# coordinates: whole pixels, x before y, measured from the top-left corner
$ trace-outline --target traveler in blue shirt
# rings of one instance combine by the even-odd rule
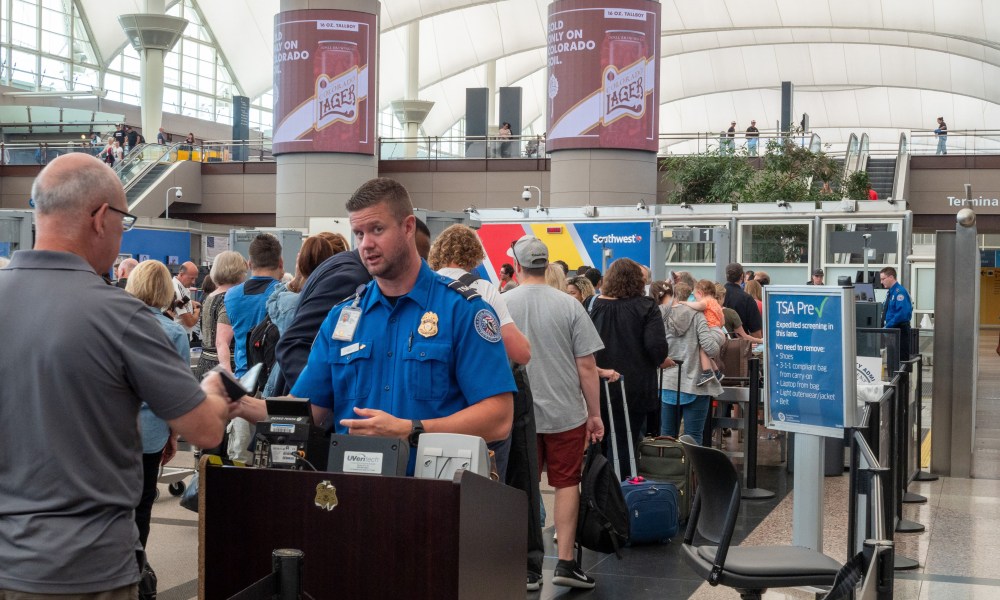
[[[269,234],[258,234],[250,244],[248,253],[251,278],[229,289],[224,298],[226,313],[233,331],[235,342],[234,364],[236,377],[241,377],[249,370],[246,342],[248,333],[267,316],[266,302],[278,284],[284,272],[280,241],[274,236]],[[247,448],[252,434],[250,425],[245,419],[235,418],[229,425],[228,456],[233,460],[250,461],[250,454]]]
[[[910,326],[913,304],[907,291],[897,280],[896,270],[892,267],[885,267],[880,272],[880,280],[883,287],[889,290],[883,309],[883,322],[885,328],[896,328],[900,330],[900,360],[908,360],[910,356],[910,342],[911,330]]]
[[[335,432],[407,439],[414,447],[422,432],[446,432],[478,436],[490,441],[505,439],[510,430],[513,412],[512,393],[516,388],[506,358],[496,314],[477,294],[463,294],[451,279],[434,273],[418,254],[415,242],[416,221],[406,189],[394,180],[379,177],[362,185],[346,204],[362,261],[374,279],[349,299],[333,308],[321,327],[305,367],[291,391],[293,396],[310,398],[314,422],[323,423],[332,413]],[[261,401],[244,397],[242,414],[251,420],[264,418],[266,409]]]
[[[249,265],[252,276],[244,282],[230,289],[225,295],[225,309],[234,332],[235,344],[235,376],[240,377],[248,371],[247,357],[246,338],[251,329],[263,320],[267,314],[266,303],[284,273],[280,242],[275,236],[268,234],[258,234],[249,247]]]

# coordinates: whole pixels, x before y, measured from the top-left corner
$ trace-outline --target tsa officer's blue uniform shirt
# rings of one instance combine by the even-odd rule
[[[332,409],[336,433],[347,433],[340,420],[358,418],[352,408],[359,407],[383,410],[401,419],[430,419],[448,416],[491,396],[516,390],[500,335],[500,322],[492,309],[480,298],[469,300],[446,286],[454,280],[433,272],[423,261],[414,288],[391,305],[374,281],[368,284],[359,303],[362,316],[351,341],[334,340],[332,336],[343,309],[351,304],[353,297],[333,308],[325,320],[315,340],[305,368],[291,391],[292,395],[308,399],[317,406]],[[436,328],[426,325],[433,320],[429,313],[436,315]]]
[[[912,316],[912,302],[909,295],[903,286],[897,281],[890,289],[887,296],[884,308],[884,319],[885,327],[890,328],[897,327],[901,324],[909,324]]]

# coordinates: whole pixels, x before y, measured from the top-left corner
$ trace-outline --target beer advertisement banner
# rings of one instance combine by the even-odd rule
[[[547,41],[548,76],[547,83],[547,127],[546,150],[581,148],[607,148],[658,151],[660,3],[648,0],[558,0],[549,6]]]
[[[375,15],[361,12],[338,10],[296,10],[278,13],[275,17],[273,154],[295,152],[329,152],[374,154],[375,125],[376,111],[373,107],[377,70],[377,32]]]

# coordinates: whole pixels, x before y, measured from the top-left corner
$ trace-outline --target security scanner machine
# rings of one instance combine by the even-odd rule
[[[904,285],[908,285],[908,269],[903,268],[902,258],[911,244],[912,214],[902,201],[771,203],[653,205],[553,207],[518,204],[517,196],[512,194],[511,209],[466,209],[478,229],[487,254],[483,274],[495,282],[500,265],[511,260],[505,254],[511,242],[528,233],[537,236],[550,248],[550,260],[564,260],[572,270],[584,264],[604,270],[615,258],[626,257],[651,267],[653,280],[666,278],[670,271],[688,271],[697,279],[724,280],[724,266],[731,262],[739,262],[748,270],[768,272],[772,284],[805,285],[815,269],[823,268],[827,285],[835,284],[839,276],[855,276],[858,271],[876,272],[884,266],[895,266]]]
[[[266,467],[282,469],[296,469],[325,470],[327,466],[328,443],[321,429],[313,425],[308,398],[266,398],[268,418],[256,424],[253,446],[253,466],[258,467]]]
[[[297,256],[303,242],[303,231],[291,229],[258,228],[256,229],[232,229],[229,234],[229,249],[240,253],[246,258],[249,254],[249,248],[250,244],[258,234],[267,233],[277,237],[282,246],[282,255],[285,271],[294,272]]]
[[[10,257],[15,251],[23,249],[31,249],[33,245],[33,211],[2,210],[0,214],[0,257]]]

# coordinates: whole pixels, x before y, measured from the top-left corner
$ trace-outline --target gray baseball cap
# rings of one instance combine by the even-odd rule
[[[548,266],[548,248],[541,240],[534,236],[529,235],[525,235],[511,245],[513,246],[507,251],[507,255],[515,259],[522,267],[529,268],[539,268]]]

